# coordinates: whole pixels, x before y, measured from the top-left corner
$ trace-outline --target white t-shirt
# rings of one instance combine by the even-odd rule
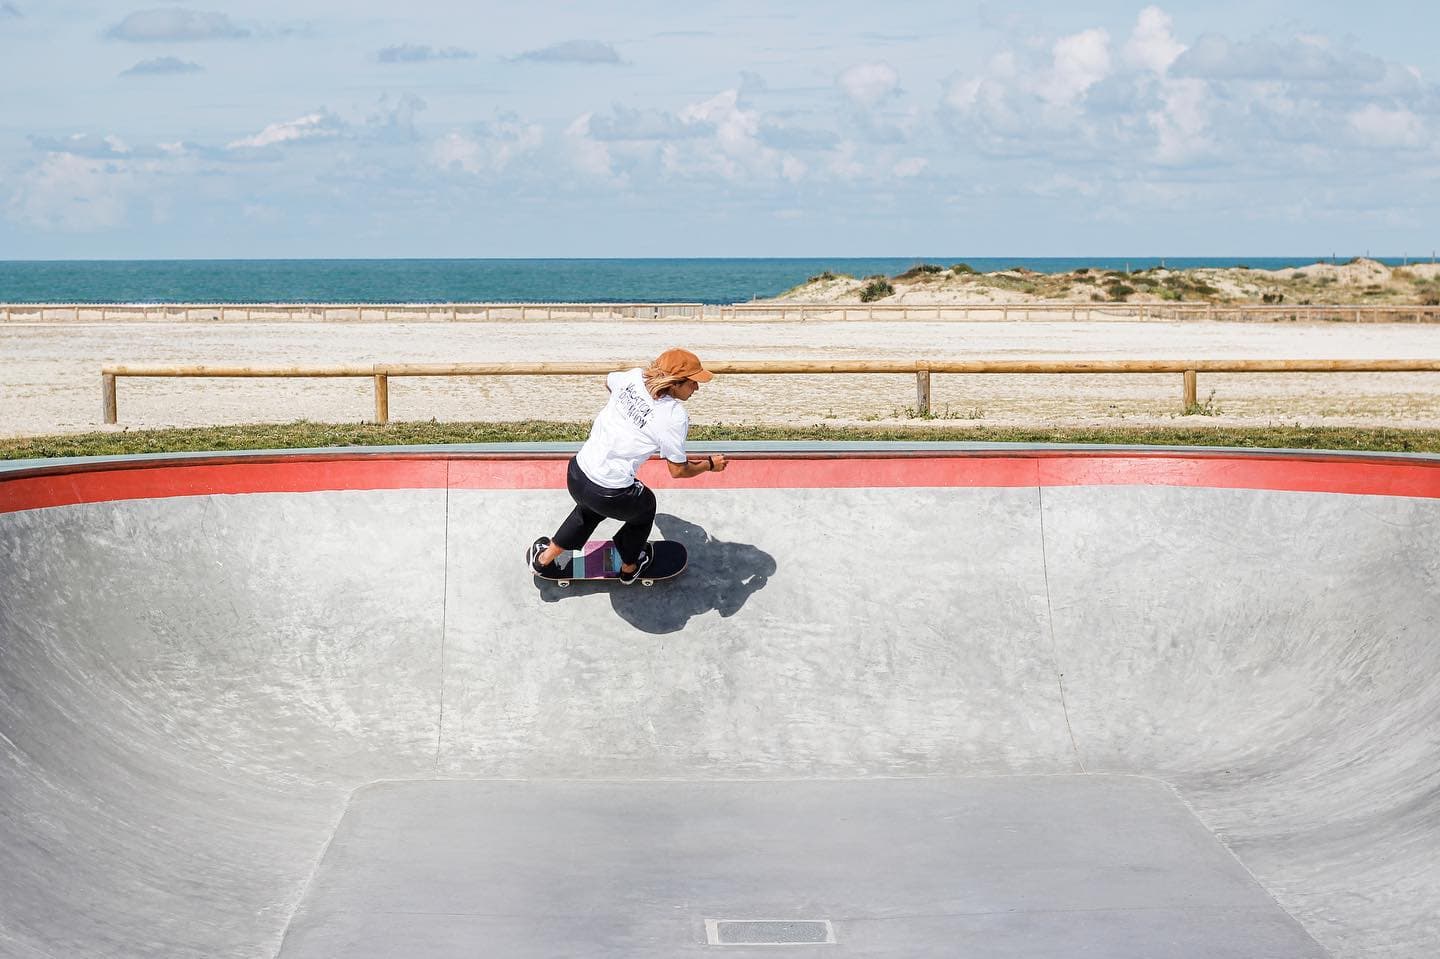
[[[606,379],[611,394],[608,402],[598,415],[587,440],[577,455],[577,463],[586,476],[598,485],[612,489],[624,489],[634,484],[638,467],[657,451],[670,462],[683,463],[687,461],[685,446],[689,425],[688,414],[682,402],[670,396],[652,398],[645,386],[642,368],[610,373]]]

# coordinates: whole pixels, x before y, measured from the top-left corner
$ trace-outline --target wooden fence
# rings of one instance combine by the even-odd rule
[[[496,322],[653,320],[807,322],[926,321],[1074,321],[1119,320],[1273,322],[1440,322],[1440,305],[1264,305],[1260,304],[1081,302],[913,303],[840,304],[769,301],[724,305],[693,303],[488,303],[323,304],[319,303],[215,304],[0,304],[0,323],[202,322],[207,323],[281,322],[368,323],[423,322]]]
[[[868,360],[832,361],[751,360],[706,362],[707,369],[723,374],[802,375],[827,374],[908,374],[916,378],[916,408],[922,415],[930,413],[930,375],[940,373],[979,374],[1180,374],[1182,410],[1189,412],[1197,406],[1197,375],[1201,373],[1440,372],[1440,359],[1364,360],[1017,360],[957,360],[925,359],[910,361]],[[105,424],[118,423],[117,380],[123,377],[309,378],[370,377],[374,386],[375,423],[389,423],[389,378],[394,377],[522,376],[602,375],[622,367],[621,363],[581,363],[421,364],[389,363],[304,367],[114,365],[102,367],[102,404]]]
[[[472,303],[286,303],[24,304],[18,303],[0,304],[0,323],[95,323],[119,321],[164,322],[313,322],[342,323],[542,321],[548,320],[697,319],[720,308],[697,303],[624,303],[476,302]]]

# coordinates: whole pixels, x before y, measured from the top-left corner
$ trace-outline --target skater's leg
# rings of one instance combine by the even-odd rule
[[[628,497],[626,515],[614,517],[625,522],[613,538],[622,562],[622,572],[632,572],[635,568],[639,555],[645,549],[652,530],[657,507],[655,495],[649,488],[640,486],[634,498]]]
[[[565,551],[583,548],[605,515],[594,507],[601,505],[595,501],[593,484],[588,481],[573,456],[567,467],[567,489],[576,505],[552,538],[550,543],[537,558],[537,562],[543,566],[553,562]]]
[[[599,513],[578,504],[553,536],[550,543],[536,559],[542,565],[547,565],[555,561],[564,551],[582,549],[604,517]]]

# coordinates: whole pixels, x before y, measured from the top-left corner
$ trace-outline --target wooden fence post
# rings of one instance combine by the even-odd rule
[[[1195,370],[1186,370],[1183,372],[1182,407],[1183,411],[1187,413],[1197,405],[1197,374]]]
[[[117,403],[116,378],[114,374],[104,373],[102,377],[102,392],[103,422],[108,425],[113,425],[118,422]]]
[[[375,374],[374,378],[375,406],[375,420],[378,425],[388,425],[389,413],[388,388],[388,376],[384,374]]]
[[[921,416],[930,413],[931,404],[930,372],[926,370],[921,370],[916,372],[916,384],[917,388],[916,399],[917,411]]]

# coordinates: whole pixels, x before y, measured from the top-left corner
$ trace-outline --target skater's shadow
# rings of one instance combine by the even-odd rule
[[[686,547],[689,567],[675,579],[659,581],[650,587],[612,583],[574,582],[567,588],[550,581],[539,581],[541,598],[546,602],[556,602],[572,597],[609,593],[615,613],[635,628],[655,635],[682,630],[692,617],[714,611],[727,618],[738,612],[755,592],[764,587],[777,568],[774,557],[753,545],[715,540],[702,527],[669,514],[657,514],[652,538],[677,541]]]

